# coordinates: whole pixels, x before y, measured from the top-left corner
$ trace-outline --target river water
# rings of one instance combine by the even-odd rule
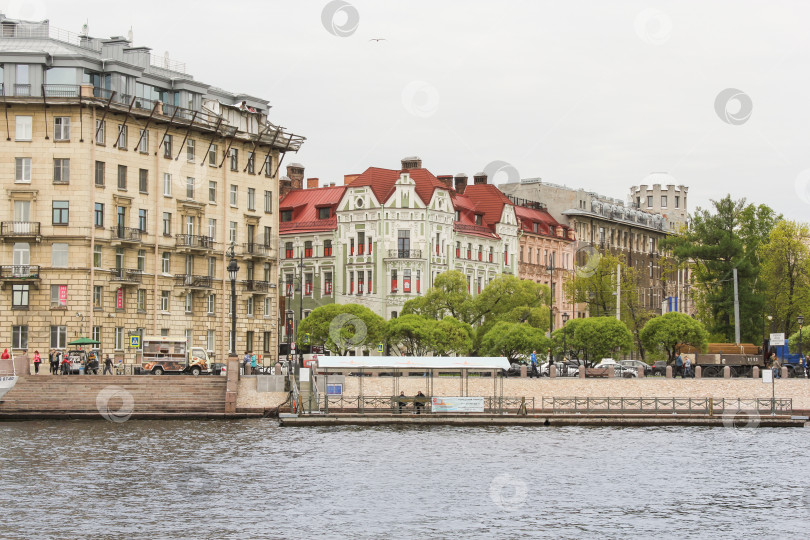
[[[482,428],[476,427],[280,428],[274,420],[212,421],[130,421],[118,424],[104,421],[54,421],[0,423],[0,538],[467,538],[806,538],[810,519],[810,477],[807,453],[808,429],[696,428]]]

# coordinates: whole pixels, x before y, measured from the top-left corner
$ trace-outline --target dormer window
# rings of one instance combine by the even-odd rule
[[[475,225],[482,225],[482,217],[480,214],[476,214],[474,219]]]
[[[330,217],[330,209],[331,208],[328,207],[324,208],[319,208],[318,211],[318,219],[329,219]]]
[[[456,210],[455,213],[455,221],[460,221],[460,211]]]
[[[534,222],[533,225],[533,231],[534,233],[538,233],[539,231],[539,224],[536,222]]]
[[[288,222],[292,221],[292,210],[283,210],[282,212],[281,210],[280,221],[283,222]]]

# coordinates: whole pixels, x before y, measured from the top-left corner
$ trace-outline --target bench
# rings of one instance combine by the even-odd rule
[[[609,368],[605,367],[603,368],[586,368],[585,372],[587,377],[609,377]]]
[[[392,407],[395,411],[398,407],[400,411],[410,403],[414,403],[414,408],[416,408],[418,403],[420,407],[424,407],[429,401],[430,403],[430,398],[426,396],[414,396],[410,397],[406,396],[393,396],[391,399]]]

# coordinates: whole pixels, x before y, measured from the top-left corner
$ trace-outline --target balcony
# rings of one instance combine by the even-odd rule
[[[415,249],[399,250],[401,249],[389,249],[388,252],[388,259],[421,259],[422,257],[421,250]]]
[[[31,84],[14,84],[14,96],[21,97],[28,97],[32,96],[31,89]]]
[[[40,266],[36,265],[4,265],[0,267],[0,280],[3,286],[7,283],[30,283],[33,287],[38,289],[40,277]]]
[[[213,278],[210,276],[205,276],[184,274],[174,276],[178,286],[183,288],[197,290],[204,290],[211,289],[213,285]]]
[[[133,283],[131,284],[141,283],[142,277],[142,272],[138,270],[121,268],[113,268],[111,271],[111,281],[116,282]]]
[[[0,233],[4,239],[13,239],[30,238],[38,241],[41,239],[40,230],[40,222],[16,221],[9,221],[0,223]]]
[[[80,96],[80,85],[58,84],[44,84],[45,97],[76,98]]]
[[[140,243],[142,239],[143,231],[139,229],[135,228],[119,226],[111,227],[111,240],[115,243]]]
[[[268,281],[252,280],[246,280],[242,283],[244,283],[245,287],[245,291],[260,294],[267,294],[271,285]]]
[[[243,258],[263,258],[271,256],[271,252],[272,250],[271,246],[260,243],[252,242],[254,243],[247,243],[243,244]]]
[[[214,243],[212,238],[208,236],[181,234],[176,235],[177,243],[177,247],[192,250],[209,250],[213,249],[213,245]]]

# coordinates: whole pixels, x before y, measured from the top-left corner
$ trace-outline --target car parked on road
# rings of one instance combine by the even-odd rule
[[[593,367],[598,369],[603,368],[613,367],[614,371],[614,378],[631,378],[639,376],[636,368],[626,367],[619,363],[617,363],[610,358],[606,363],[605,361],[601,362]]]
[[[651,368],[651,375],[654,376],[658,375],[661,376],[666,376],[667,361],[655,361]]]
[[[642,361],[638,360],[633,360],[629,359],[627,360],[622,360],[618,363],[625,368],[630,368],[638,370],[640,368],[644,368],[644,375],[648,376],[652,374],[652,366]]]

